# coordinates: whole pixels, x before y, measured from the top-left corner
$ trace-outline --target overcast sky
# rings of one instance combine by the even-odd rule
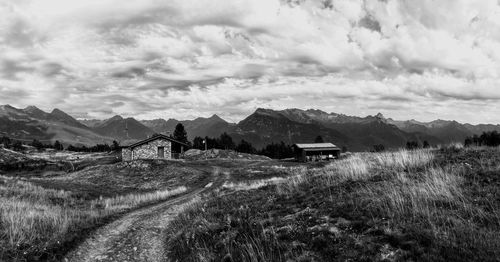
[[[21,107],[35,105],[46,110],[56,107],[81,118],[104,118],[119,114],[143,119],[162,118],[190,119],[199,116],[209,116],[215,113],[228,120],[239,121],[259,107],[278,109],[291,108],[315,108],[327,111],[362,116],[379,112],[396,119],[432,120],[439,118],[474,123],[500,123],[500,7],[497,0],[366,0],[294,0],[290,1],[268,0],[33,0],[0,0],[0,103]]]

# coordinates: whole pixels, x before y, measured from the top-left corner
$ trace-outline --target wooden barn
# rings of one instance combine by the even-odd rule
[[[176,159],[188,148],[187,144],[180,142],[168,136],[161,134],[157,134],[149,138],[135,143],[127,146],[122,147],[122,161],[127,161],[139,159]]]
[[[340,156],[341,149],[331,143],[302,143],[298,144],[294,144],[293,146],[295,154],[295,159],[298,161],[303,162],[325,160],[334,159]]]

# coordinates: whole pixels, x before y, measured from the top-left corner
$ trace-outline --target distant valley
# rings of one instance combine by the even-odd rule
[[[37,139],[45,143],[53,143],[56,139],[66,144],[81,145],[93,145],[97,143],[111,143],[114,139],[123,145],[146,138],[155,133],[171,133],[179,122],[185,126],[190,140],[197,136],[217,137],[224,132],[228,133],[236,143],[243,139],[253,144],[258,149],[270,143],[283,141],[288,144],[303,142],[312,142],[319,134],[326,141],[330,141],[341,147],[346,147],[352,151],[370,150],[374,145],[381,144],[388,148],[402,147],[408,141],[428,142],[432,145],[454,142],[463,142],[466,137],[487,131],[500,130],[500,125],[482,124],[478,125],[464,124],[455,121],[437,120],[430,122],[421,122],[413,120],[401,121],[386,118],[380,114],[373,116],[360,117],[326,112],[313,109],[306,110],[296,109],[277,110],[265,109],[259,109],[238,123],[230,123],[216,115],[206,118],[200,117],[193,120],[160,119],[148,120],[137,120],[133,118],[124,118],[118,115],[104,120],[78,120],[63,111],[56,109],[49,113],[43,111],[34,106],[19,109],[8,105],[0,106],[0,134],[14,138],[28,141]]]

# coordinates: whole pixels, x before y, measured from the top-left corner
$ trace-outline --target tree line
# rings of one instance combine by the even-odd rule
[[[484,132],[480,135],[476,135],[470,136],[465,138],[464,145],[467,146],[490,146],[495,147],[500,145],[500,133],[497,131],[490,131],[488,132]]]
[[[191,143],[188,140],[187,133],[182,123],[178,123],[175,128],[172,138],[176,140],[190,145],[192,148],[201,150],[212,149],[233,150],[241,153],[256,154],[264,155],[273,158],[284,158],[293,157],[293,148],[283,142],[270,144],[258,151],[250,142],[243,139],[236,143],[230,135],[225,132],[218,137],[210,137],[206,136],[204,137],[196,136]]]
[[[289,158],[294,156],[294,151],[291,145],[286,144],[282,141],[278,143],[272,143],[267,145],[263,148],[259,150],[254,147],[249,141],[242,139],[237,143],[235,143],[232,137],[228,134],[224,132],[221,136],[215,138],[207,136],[203,138],[198,136],[194,138],[192,144],[192,148],[203,150],[208,149],[216,149],[233,150],[242,153],[265,155],[271,158],[280,159],[285,158]]]

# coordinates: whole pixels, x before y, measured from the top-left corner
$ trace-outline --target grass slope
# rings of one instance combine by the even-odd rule
[[[175,195],[181,194],[194,187],[205,182],[210,174],[198,168],[191,168],[180,163],[173,163],[165,161],[149,161],[145,160],[125,163],[119,163],[104,165],[94,165],[75,172],[67,173],[55,173],[47,172],[29,176],[25,174],[19,177],[16,173],[6,173],[10,176],[0,176],[0,261],[8,261],[59,260],[65,252],[95,228],[109,220],[129,210],[170,198]],[[65,161],[69,160],[64,156]]]
[[[405,261],[497,261],[500,256],[500,160],[500,150],[485,148],[451,149],[358,154],[319,168],[290,168],[288,178],[249,182],[247,187],[231,186],[212,198],[187,210],[176,219],[167,235],[168,254],[173,261]]]

